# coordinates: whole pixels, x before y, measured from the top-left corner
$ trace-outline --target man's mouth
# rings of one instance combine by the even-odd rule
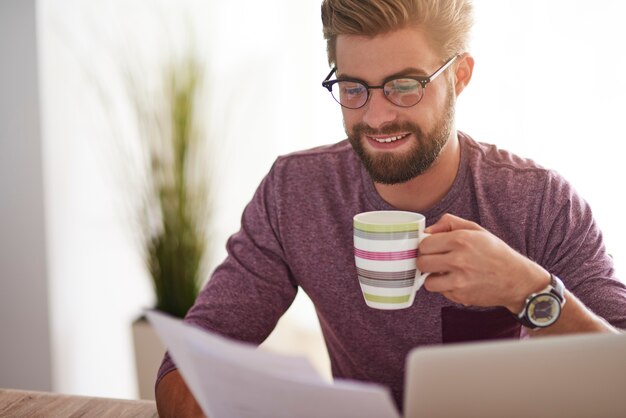
[[[379,143],[390,143],[404,138],[410,134],[406,133],[404,134],[397,135],[391,136],[376,136],[378,137],[371,136],[367,136],[371,139]]]

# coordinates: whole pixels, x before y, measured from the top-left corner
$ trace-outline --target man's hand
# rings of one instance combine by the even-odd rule
[[[161,418],[179,417],[183,418],[192,417],[196,418],[205,417],[200,407],[189,390],[178,370],[173,370],[164,376],[156,388],[156,401],[158,413]]]
[[[446,213],[439,221],[425,230],[432,235],[424,239],[420,245],[417,266],[420,271],[433,273],[426,280],[424,286],[428,291],[441,293],[447,298],[459,304],[485,307],[504,306],[514,313],[520,313],[527,296],[546,287],[550,281],[550,274],[540,266],[517,252],[500,239],[475,223]]]

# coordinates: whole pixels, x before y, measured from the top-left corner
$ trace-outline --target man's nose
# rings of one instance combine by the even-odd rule
[[[370,96],[368,101],[364,107],[363,122],[372,128],[377,129],[390,122],[396,119],[397,115],[397,110],[395,105],[393,104],[386,98],[382,89],[372,89],[370,92]]]

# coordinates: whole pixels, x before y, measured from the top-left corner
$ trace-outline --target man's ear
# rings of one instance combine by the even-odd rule
[[[463,53],[457,60],[455,67],[455,90],[457,98],[460,94],[470,82],[472,76],[474,65],[474,60],[472,56],[468,53]]]

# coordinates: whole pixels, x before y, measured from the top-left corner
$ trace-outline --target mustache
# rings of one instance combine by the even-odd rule
[[[400,123],[395,123],[387,124],[377,130],[364,123],[358,123],[353,126],[350,136],[357,137],[364,135],[370,136],[394,134],[400,132],[410,132],[415,133],[420,138],[423,134],[420,127],[410,122],[404,122]]]

